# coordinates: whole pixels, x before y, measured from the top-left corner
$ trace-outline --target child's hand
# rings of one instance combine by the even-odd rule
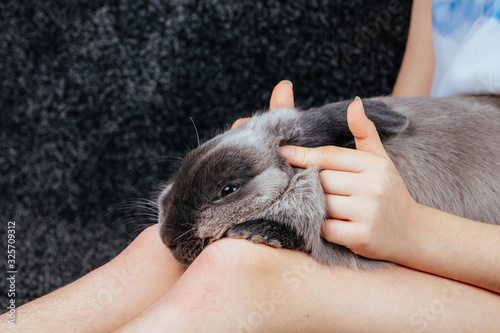
[[[270,104],[269,110],[272,110],[282,108],[294,108],[293,84],[288,80],[283,80],[275,86],[271,95]],[[235,128],[249,121],[252,118],[240,118],[234,122],[231,128]]]
[[[361,101],[357,99],[348,108],[348,123],[356,143],[356,150],[331,146],[310,149],[290,146],[282,147],[282,152],[287,158],[290,164],[301,167],[318,166],[324,170],[319,174],[326,196],[328,219],[323,224],[323,237],[327,240],[347,247],[357,254],[376,259],[391,260],[394,254],[403,250],[407,244],[406,237],[410,234],[411,220],[419,206],[409,193],[401,177],[384,149],[374,125],[365,115]]]

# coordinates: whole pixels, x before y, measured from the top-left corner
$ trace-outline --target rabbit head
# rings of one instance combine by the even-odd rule
[[[345,114],[348,104],[343,102],[308,111],[298,111],[294,109],[281,109],[254,116],[250,122],[215,137],[187,154],[174,178],[165,188],[159,197],[159,219],[161,239],[179,262],[189,265],[208,244],[224,236],[245,238],[275,246],[298,249],[308,252],[315,252],[314,246],[322,242],[320,227],[325,215],[324,193],[319,182],[318,169],[301,169],[291,167],[280,154],[279,145],[292,144],[314,147],[329,144],[335,144],[348,147],[353,145],[353,138],[348,129]],[[371,109],[382,109],[375,113],[381,128],[381,137],[387,137],[405,128],[408,123],[407,118],[378,105],[383,103],[373,102]]]

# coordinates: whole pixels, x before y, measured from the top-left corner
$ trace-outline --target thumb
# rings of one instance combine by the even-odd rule
[[[355,139],[356,149],[359,150],[374,153],[388,158],[388,156],[383,146],[375,125],[365,114],[363,105],[360,98],[356,96],[355,100],[349,105],[347,112],[347,119],[349,128]]]
[[[288,80],[283,80],[277,84],[273,90],[270,101],[270,110],[282,108],[294,108],[294,101],[293,84]]]

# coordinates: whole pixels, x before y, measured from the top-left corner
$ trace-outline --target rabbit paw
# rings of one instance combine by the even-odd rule
[[[231,227],[226,233],[228,237],[246,239],[257,243],[261,243],[278,248],[282,248],[298,250],[302,249],[304,244],[303,239],[299,237],[295,231],[287,225],[263,219],[257,219],[244,222]]]

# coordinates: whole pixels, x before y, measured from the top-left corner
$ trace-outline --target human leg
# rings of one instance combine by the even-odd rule
[[[109,332],[121,326],[134,318],[145,310],[172,287],[184,271],[183,267],[177,263],[158,236],[156,224],[142,232],[127,248],[111,261],[74,282],[38,299],[19,307],[16,314],[16,327],[7,323],[8,318],[6,313],[0,317],[0,329],[10,329],[28,332]]]
[[[173,288],[153,306],[122,330],[131,332],[145,329],[149,332],[180,331],[192,330],[201,331],[237,331],[241,332],[262,331],[363,331],[377,332],[406,331],[475,331],[482,328],[499,327],[500,296],[482,289],[399,266],[367,272],[336,267],[330,268],[318,263],[304,253],[274,248],[241,240],[224,239],[209,246],[190,267]]]

